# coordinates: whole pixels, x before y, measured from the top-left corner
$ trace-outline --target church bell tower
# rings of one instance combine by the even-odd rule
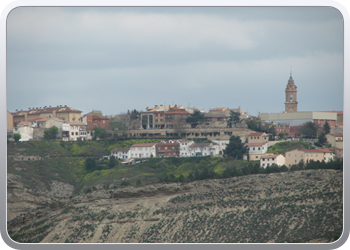
[[[285,92],[286,94],[285,108],[285,112],[289,113],[296,112],[297,112],[297,103],[298,105],[297,98],[297,87],[294,83],[294,81],[292,77],[292,73],[290,73],[290,77],[287,84]]]

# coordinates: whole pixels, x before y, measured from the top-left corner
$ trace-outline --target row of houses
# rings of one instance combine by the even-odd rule
[[[205,117],[205,121],[201,125],[201,127],[227,127],[227,121],[230,117],[231,111],[237,112],[240,114],[240,118],[243,119],[248,117],[247,112],[242,111],[239,106],[238,109],[222,108],[214,108],[209,110],[209,112],[205,112],[196,108],[184,108],[183,106],[179,106],[175,104],[174,106],[156,105],[152,108],[146,108],[146,111],[140,111],[141,127],[143,129],[170,129],[182,127],[190,127],[190,125],[186,123],[186,118],[192,114],[196,110],[200,111]]]
[[[326,149],[297,149],[290,151],[286,152],[285,155],[277,154],[279,155],[270,154],[266,154],[270,146],[280,141],[268,141],[269,135],[265,133],[261,132],[252,133],[247,136],[248,142],[244,144],[248,149],[248,154],[244,155],[245,160],[254,160],[260,160],[260,166],[265,168],[274,164],[280,166],[284,165],[289,168],[293,165],[297,164],[301,161],[305,163],[311,161],[323,161],[327,162],[334,159],[333,151]],[[334,140],[334,144],[338,142],[337,146],[342,148],[342,144],[340,144],[340,139],[342,142],[342,134],[328,134],[329,139],[335,136],[339,136]],[[337,157],[342,157],[342,155],[337,155]]]
[[[167,141],[162,141],[158,143],[147,143],[135,144],[127,148],[117,148],[111,151],[111,155],[121,160],[136,159],[140,159],[156,157],[162,158],[173,157],[189,157],[212,156],[216,156],[220,155],[219,145],[211,143],[195,143],[194,141],[182,140],[171,140]]]
[[[87,125],[81,122],[66,122],[57,118],[35,118],[37,119],[32,119],[28,121],[23,121],[17,124],[17,125],[13,130],[13,134],[18,133],[21,135],[20,141],[39,140],[44,138],[44,131],[54,126],[58,128],[58,133],[57,138],[61,139],[64,141],[92,140],[92,132],[87,130]]]
[[[289,168],[293,165],[301,163],[305,164],[311,161],[328,162],[334,159],[333,152],[327,149],[296,149],[291,151],[286,152],[284,156],[280,154],[276,155],[272,154],[265,154],[261,155],[260,160],[260,166],[265,168],[274,164],[280,166],[284,165]]]
[[[89,140],[92,139],[93,131],[95,127],[100,127],[104,129],[109,129],[109,119],[105,116],[103,116],[101,111],[93,111],[82,116],[81,115],[82,111],[65,106],[60,105],[56,107],[28,108],[28,110],[17,110],[13,113],[7,112],[7,129],[13,133],[18,133],[22,135],[20,141],[37,140],[44,138],[44,131],[54,126],[59,129],[57,137],[65,141]]]

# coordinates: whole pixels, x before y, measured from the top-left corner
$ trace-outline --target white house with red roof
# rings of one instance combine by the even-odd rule
[[[333,152],[329,150],[325,149],[294,149],[296,150],[289,151],[285,153],[286,164],[285,164],[289,169],[293,164],[298,164],[301,160],[305,163],[306,163],[312,160],[314,161],[318,161],[322,162],[323,161],[328,162],[334,158],[333,156]]]
[[[275,164],[279,166],[285,165],[285,157],[283,155],[279,154],[278,155],[272,154],[265,154],[261,156],[260,161],[260,167],[266,168],[268,166],[272,166],[270,165]]]
[[[139,144],[135,144],[130,147],[130,157],[133,158],[148,158],[155,157],[156,155],[156,143],[141,143]]]

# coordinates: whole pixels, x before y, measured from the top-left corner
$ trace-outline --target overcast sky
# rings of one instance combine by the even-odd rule
[[[38,107],[64,105],[81,110],[84,114],[94,110],[101,110],[104,115],[113,115],[133,109],[141,110],[156,105],[179,105],[195,107],[207,111],[211,108],[222,107],[239,108],[253,115],[265,112],[273,113],[284,111],[285,90],[291,71],[298,90],[298,111],[343,110],[343,21],[340,11],[330,7],[200,7],[193,8],[129,7],[98,8],[84,7],[21,7],[13,10],[7,20],[7,108],[11,113],[17,109],[26,110],[30,107]]]

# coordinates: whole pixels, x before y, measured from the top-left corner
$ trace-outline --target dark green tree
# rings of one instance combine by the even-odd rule
[[[308,138],[316,138],[317,134],[317,129],[314,123],[312,122],[308,122],[304,124],[299,128],[299,132],[303,137]]]
[[[273,126],[272,124],[268,130],[268,134],[269,133],[271,134],[269,139],[271,140],[269,141],[274,141],[275,139],[276,134],[277,136],[276,127],[273,123]]]
[[[57,138],[58,132],[58,128],[55,126],[52,127],[44,131],[44,138],[47,139],[51,139],[53,140]]]
[[[227,127],[233,128],[232,127],[232,126],[236,127],[236,124],[241,122],[240,116],[240,112],[230,111],[230,116],[228,120],[227,121]]]
[[[115,156],[112,155],[112,157],[111,155],[109,161],[108,166],[110,169],[116,166],[117,165],[117,161],[115,157]]]
[[[17,142],[21,139],[21,134],[20,133],[16,133],[13,135],[13,139]]]
[[[326,121],[323,126],[323,130],[325,134],[329,134],[330,132],[330,126],[327,121]]]
[[[326,134],[323,132],[318,136],[318,142],[323,145],[324,144],[327,142]]]
[[[86,170],[91,171],[93,171],[97,169],[96,161],[92,158],[87,158],[85,161],[85,166]]]
[[[247,150],[247,147],[241,142],[241,138],[238,136],[231,136],[230,139],[229,143],[224,151],[224,156],[228,158],[241,159],[243,158],[243,154],[245,154]]]
[[[135,109],[133,111],[132,109],[131,115],[131,119],[134,120],[138,119],[140,114],[140,112]]]
[[[267,132],[265,127],[263,126],[260,118],[258,117],[250,117],[250,118],[246,120],[247,125],[249,129],[259,132]]]
[[[105,140],[108,135],[106,130],[102,128],[99,126],[97,127],[95,127],[94,130],[93,136],[93,140],[96,140],[97,138]]]
[[[195,110],[191,115],[186,118],[186,122],[192,125],[190,126],[193,128],[197,127],[197,125],[203,123],[206,119],[204,115],[205,114],[202,114],[199,110]]]

